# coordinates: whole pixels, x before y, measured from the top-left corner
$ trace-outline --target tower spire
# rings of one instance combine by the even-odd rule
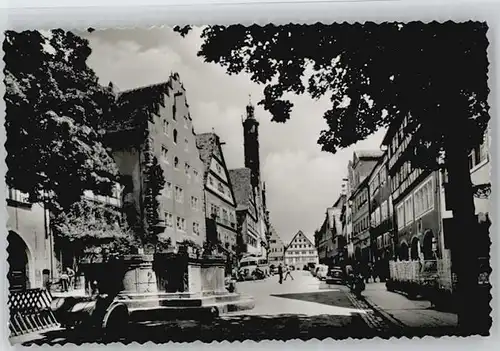
[[[247,119],[255,119],[254,112],[254,107],[251,100],[251,94],[249,94],[249,102],[246,108],[247,114]]]
[[[251,102],[251,96],[249,93],[249,102],[246,108],[246,118],[243,122],[244,132],[244,143],[245,163],[245,167],[250,168],[251,170],[252,185],[258,188],[260,181],[259,139],[258,133],[258,129],[259,123],[256,119],[254,113],[254,107]]]

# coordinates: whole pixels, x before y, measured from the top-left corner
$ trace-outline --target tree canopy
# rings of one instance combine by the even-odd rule
[[[432,149],[437,152],[443,149],[443,137],[457,119],[461,118],[468,133],[467,144],[473,146],[479,144],[489,119],[487,99],[489,91],[487,83],[488,63],[486,52],[488,45],[486,24],[477,22],[450,23],[397,22],[354,24],[343,23],[304,25],[294,24],[279,26],[272,25],[260,26],[207,26],[202,33],[203,43],[198,54],[207,62],[216,63],[226,68],[228,74],[249,73],[252,81],[264,85],[262,100],[258,103],[270,112],[275,123],[289,120],[293,105],[286,94],[307,94],[316,99],[327,95],[333,105],[323,114],[329,128],[321,132],[318,142],[324,150],[334,153],[363,139],[378,129],[407,114],[416,118],[406,127],[410,133],[420,126],[422,139],[433,143]],[[190,26],[173,28],[184,36],[189,32]]]
[[[117,255],[130,253],[137,244],[134,239],[134,236],[122,215],[120,209],[103,203],[92,201],[87,199],[83,199],[71,205],[69,209],[64,212],[59,213],[52,218],[51,223],[56,239],[56,245],[59,250],[63,250],[64,254],[72,253],[77,261],[89,257],[103,255],[107,252]]]
[[[109,90],[99,85],[97,76],[87,65],[86,61],[91,52],[88,41],[72,33],[58,29],[45,33],[34,31],[15,32],[7,30],[3,46],[5,54],[6,113],[7,151],[6,163],[8,168],[6,180],[8,186],[29,194],[30,200],[34,202],[42,201],[45,193],[50,194],[52,210],[64,210],[80,200],[83,190],[87,189],[104,194],[109,194],[117,173],[114,162],[102,144],[98,128],[102,119],[110,110],[114,97]]]
[[[353,145],[382,127],[399,128],[404,116],[410,118],[403,131],[406,135],[412,134],[413,152],[405,152],[414,168],[434,168],[444,165],[448,172],[448,193],[454,196],[450,204],[457,231],[453,233],[453,268],[459,278],[457,283],[459,326],[464,335],[472,333],[486,333],[491,323],[488,313],[489,299],[481,298],[478,282],[479,268],[477,240],[470,240],[467,234],[477,232],[471,177],[468,165],[468,154],[482,142],[489,120],[488,89],[487,24],[478,22],[457,23],[449,21],[444,23],[432,22],[389,23],[344,23],[304,25],[294,24],[282,25],[250,26],[234,25],[226,27],[217,25],[205,27],[201,35],[203,43],[198,54],[207,62],[218,64],[225,68],[228,74],[247,73],[253,82],[263,85],[263,97],[259,104],[272,115],[272,121],[285,122],[290,118],[293,104],[288,98],[289,94],[309,94],[312,98],[329,97],[332,107],[323,113],[328,127],[320,133],[318,141],[324,151],[335,153],[340,149]],[[187,36],[192,26],[173,28],[183,36]],[[436,161],[443,155],[444,163],[440,165]],[[481,302],[477,306],[469,301]]]

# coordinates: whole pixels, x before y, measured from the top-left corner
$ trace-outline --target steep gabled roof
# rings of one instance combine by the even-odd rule
[[[238,169],[229,170],[230,179],[231,181],[237,205],[237,210],[243,210],[248,209],[252,206],[251,201],[253,198],[253,189],[251,183],[251,170],[248,168],[240,168]]]
[[[217,134],[213,133],[204,133],[196,135],[196,145],[199,151],[200,159],[202,160],[204,167],[204,172],[203,177],[204,185],[206,185],[207,180],[211,165],[213,156],[216,155],[219,160],[217,161],[222,164],[232,196],[233,200],[237,203],[235,192],[230,174],[227,168],[220,144],[220,140]]]
[[[135,129],[141,126],[145,126],[146,121],[151,118],[153,114],[159,115],[160,106],[165,106],[165,95],[170,96],[173,87],[172,82],[174,80],[178,81],[180,76],[176,73],[172,73],[167,81],[140,87],[124,91],[118,91],[112,83],[109,84],[108,89],[115,94],[115,104],[113,113],[110,119],[103,122],[102,127],[108,131],[118,131]]]
[[[314,246],[314,245],[310,238],[304,234],[301,230],[299,230],[292,239],[289,244],[289,245],[294,242],[297,237],[301,235],[306,239],[309,243],[310,244]]]
[[[278,240],[281,245],[284,245],[284,243],[280,236],[279,235],[274,227],[271,224],[269,232],[270,230],[270,234],[271,232],[270,238],[276,238],[277,242]]]

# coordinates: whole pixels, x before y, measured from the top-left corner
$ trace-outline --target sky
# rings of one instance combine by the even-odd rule
[[[200,38],[201,28],[196,28],[185,39],[167,27],[150,29],[111,29],[79,34],[89,40],[92,51],[88,64],[100,78],[100,83],[106,85],[111,81],[120,91],[166,81],[172,72],[178,72],[184,85],[196,134],[215,131],[226,144],[223,148],[225,160],[229,169],[244,167],[242,118],[249,100],[255,103],[261,99],[263,86],[252,82],[247,74],[227,75],[225,69],[215,64],[206,63],[196,55],[202,43]],[[379,131],[366,139],[335,154],[323,152],[317,142],[321,130],[326,129],[326,123],[322,116],[330,106],[329,101],[311,99],[308,95],[294,96],[289,97],[294,104],[290,120],[283,125],[271,121],[271,115],[260,106],[255,105],[255,115],[259,121],[261,176],[266,185],[268,208],[270,212],[271,222],[284,242],[289,242],[300,229],[312,240],[315,229],[319,228],[325,218],[326,208],[332,205],[340,194],[342,182],[347,173],[347,164],[355,149],[379,149],[383,136],[383,131]]]

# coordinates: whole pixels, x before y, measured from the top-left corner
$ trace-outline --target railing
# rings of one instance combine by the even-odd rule
[[[42,289],[31,289],[17,292],[10,292],[8,300],[8,305],[10,314],[9,327],[12,337],[43,330],[58,326],[58,324],[50,308],[52,297],[49,291]]]

